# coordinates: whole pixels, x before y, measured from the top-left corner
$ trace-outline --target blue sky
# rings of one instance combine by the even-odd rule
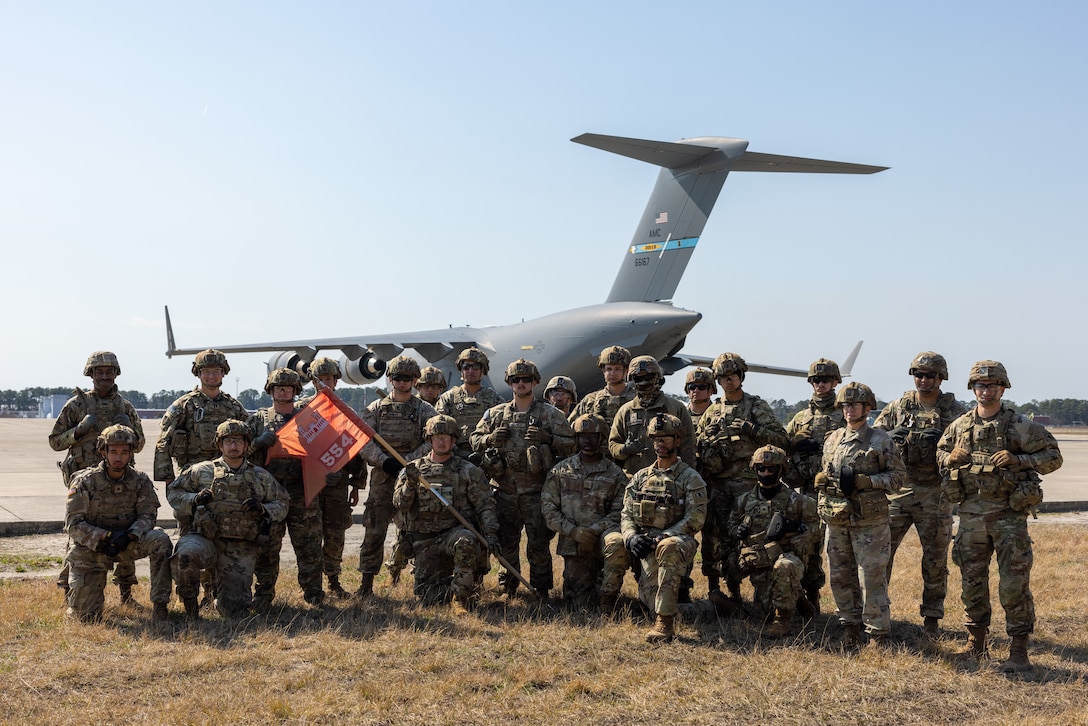
[[[921,349],[942,351],[953,369],[949,389],[966,398],[965,372],[977,358],[1002,359],[1013,382],[1010,399],[1088,398],[1083,330],[1086,142],[1086,7],[1079,3],[874,3],[558,2],[533,7],[506,3],[204,3],[6,3],[0,6],[0,233],[7,251],[0,388],[82,385],[81,364],[93,349],[113,349],[122,361],[121,387],[149,391],[191,387],[188,359],[166,359],[162,307],[169,304],[179,345],[184,347],[514,322],[604,300],[656,176],[655,168],[568,142],[583,131],[669,141],[704,135],[747,137],[753,151],[891,166],[876,176],[731,174],[673,302],[704,313],[685,350],[710,356],[729,349],[755,362],[800,367],[821,355],[841,360],[859,338],[866,341],[854,375],[887,400],[909,387],[908,362]],[[745,387],[767,398],[800,399],[810,392],[803,380],[759,375]],[[234,355],[227,389],[260,387],[267,355]]]

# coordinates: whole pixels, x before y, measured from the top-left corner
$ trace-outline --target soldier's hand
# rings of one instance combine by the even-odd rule
[[[551,434],[538,426],[529,426],[526,431],[525,440],[528,444],[547,445],[551,443],[553,438]]]
[[[482,452],[473,451],[466,458],[467,461],[475,466],[480,467],[483,462],[483,456]]]
[[[928,443],[935,444],[939,441],[943,433],[941,430],[934,428],[925,428],[920,433],[920,437]]]
[[[820,471],[814,476],[814,487],[818,489],[826,488],[830,483],[830,478],[826,472]]]
[[[820,449],[820,444],[814,438],[802,437],[795,440],[792,445],[792,449],[796,453],[804,455],[817,453]]]
[[[421,474],[419,469],[415,462],[410,462],[404,469],[404,474],[408,481],[418,484],[420,481]]]
[[[255,448],[269,448],[276,444],[277,437],[274,431],[266,430],[258,436],[254,438],[252,443]]]
[[[391,456],[382,461],[381,468],[388,476],[397,476],[403,467],[403,465],[396,459]]]
[[[897,444],[901,445],[905,443],[910,432],[910,429],[903,427],[896,427],[888,432],[891,437]]]
[[[848,497],[854,494],[856,490],[855,482],[857,478],[852,467],[848,466],[841,467],[839,475],[839,487],[842,491],[844,495]]]
[[[948,466],[953,467],[963,466],[971,461],[971,455],[967,450],[960,447],[955,447],[951,452],[947,460]]]
[[[650,537],[643,534],[636,534],[629,538],[624,544],[630,553],[641,559],[648,557],[655,550],[655,541]]]
[[[250,497],[243,502],[242,507],[245,512],[258,514],[265,513],[265,506],[258,500],[256,498]]]
[[[758,428],[753,422],[744,420],[733,420],[726,429],[726,433],[730,436],[741,436],[754,437]]]
[[[82,436],[91,430],[97,424],[97,415],[93,414],[86,414],[75,427],[75,432],[77,436]]]
[[[748,537],[751,532],[751,528],[748,522],[742,522],[735,526],[732,533],[733,539],[742,540]]]
[[[640,437],[636,437],[632,435],[625,442],[622,447],[621,451],[624,458],[628,458],[640,454],[648,449],[647,443]]]
[[[488,446],[500,447],[509,439],[510,431],[506,425],[501,425],[492,431],[488,438]]]
[[[206,488],[198,492],[192,501],[198,506],[205,506],[213,500],[213,493],[211,489]]]
[[[571,531],[569,536],[574,540],[580,544],[592,546],[596,545],[598,537],[590,528],[578,526]]]
[[[358,505],[360,497],[360,486],[354,482],[359,480],[354,480],[350,489],[348,501],[350,507],[354,507]]]
[[[990,459],[992,465],[999,468],[1014,468],[1019,462],[1018,457],[1007,450],[1001,450],[992,455]]]
[[[857,473],[855,476],[855,489],[858,491],[868,490],[873,488],[871,478],[865,474]]]
[[[133,429],[133,424],[131,418],[125,413],[121,412],[114,416],[112,420],[112,424],[122,425]]]
[[[497,556],[501,555],[501,542],[497,534],[491,534],[486,536],[487,544],[489,552]]]

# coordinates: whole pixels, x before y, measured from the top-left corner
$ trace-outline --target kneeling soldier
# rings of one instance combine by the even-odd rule
[[[167,495],[176,515],[191,517],[192,531],[179,539],[171,563],[172,574],[189,620],[199,620],[198,596],[201,570],[208,568],[216,571],[216,606],[224,617],[240,617],[252,607],[251,589],[257,555],[267,543],[272,522],[284,521],[290,499],[285,489],[264,469],[247,462],[245,455],[252,438],[251,429],[241,421],[231,419],[218,425],[214,439],[221,453],[220,458],[195,464],[168,485]]]
[[[72,479],[67,498],[65,528],[75,545],[68,558],[70,564],[68,602],[70,614],[86,622],[101,619],[107,574],[114,565],[132,567],[135,560],[149,556],[151,569],[151,601],[154,605],[153,619],[160,622],[168,618],[167,606],[170,596],[170,575],[166,564],[171,552],[169,535],[155,527],[159,502],[150,478],[129,466],[140,438],[133,429],[122,425],[111,425],[98,436],[97,450],[102,459],[97,466],[81,470]]]
[[[393,495],[393,506],[403,515],[407,534],[412,541],[415,558],[414,592],[424,604],[447,602],[454,597],[459,606],[471,610],[476,606],[479,597],[478,564],[483,555],[481,543],[451,510],[456,510],[483,534],[491,551],[498,552],[500,547],[494,497],[483,471],[462,458],[452,454],[460,430],[456,420],[449,416],[437,415],[427,421],[424,431],[425,440],[431,444],[431,452],[408,464],[399,475]],[[445,503],[434,493],[442,494]]]
[[[754,602],[767,618],[773,616],[773,621],[764,632],[771,637],[781,637],[790,633],[792,617],[799,603],[808,604],[802,586],[802,578],[807,560],[816,553],[816,544],[821,532],[815,501],[783,484],[781,477],[785,474],[788,460],[784,450],[768,444],[755,451],[749,464],[755,473],[759,484],[740,496],[730,518],[728,529],[731,536],[739,542],[739,565],[742,573],[750,578],[754,591]]]

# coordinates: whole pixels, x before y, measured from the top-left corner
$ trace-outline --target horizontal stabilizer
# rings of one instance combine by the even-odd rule
[[[731,165],[733,171],[813,173],[857,174],[873,174],[887,169],[888,167],[839,162],[746,151],[742,157]]]
[[[666,142],[586,133],[571,139],[575,142],[669,169],[678,169],[689,166],[720,151],[732,158],[744,152],[748,142],[742,139],[733,139],[721,137],[713,139],[716,143],[712,146],[678,142]],[[727,150],[728,142],[735,142],[735,153],[729,154]]]

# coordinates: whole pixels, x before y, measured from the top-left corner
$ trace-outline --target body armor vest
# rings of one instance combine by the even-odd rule
[[[376,431],[399,453],[403,455],[411,453],[422,444],[422,430],[423,424],[420,420],[418,399],[414,398],[406,402],[397,402],[387,397],[380,402],[376,418]]]
[[[434,463],[428,456],[417,461],[421,476],[464,516],[470,510],[467,489],[468,480],[462,473],[458,464],[462,459],[453,457],[444,463]],[[421,487],[416,500],[418,507],[412,523],[412,530],[415,534],[430,536],[440,533],[460,524],[458,520],[438,498]]]
[[[681,462],[675,470],[661,470],[656,468],[632,490],[631,496],[634,502],[634,521],[640,527],[646,529],[666,529],[684,517],[686,510],[686,500],[687,492],[677,482],[675,477],[687,466]]]
[[[254,463],[261,465],[285,487],[302,486],[302,459],[298,457],[278,457],[268,460],[266,464],[259,461]],[[298,409],[290,414],[277,413],[273,408],[266,408],[257,410],[255,416],[261,420],[265,430],[275,432],[282,428],[294,415]]]
[[[247,415],[244,408],[234,399],[227,394],[221,394],[217,399],[210,399],[201,394],[191,393],[184,397],[183,405],[183,414],[174,433],[172,442],[172,454],[181,469],[196,463],[217,458],[220,453],[215,441],[215,436],[218,425],[230,419],[245,419]]]
[[[97,471],[82,483],[88,494],[89,505],[85,521],[95,526],[110,530],[121,530],[128,529],[138,519],[137,506],[140,484],[138,477],[126,471],[125,476],[119,481],[111,480],[105,471]]]
[[[471,450],[470,436],[486,411],[502,402],[491,388],[482,387],[475,396],[468,395],[463,386],[459,386],[450,392],[448,397],[449,405],[444,404],[439,412],[453,417],[456,421],[460,431],[457,447],[461,449]]]
[[[196,532],[208,538],[254,541],[257,537],[263,515],[244,511],[243,502],[257,495],[257,479],[255,469],[250,465],[245,465],[241,473],[234,473],[221,461],[215,461],[214,466],[214,478],[211,487],[214,499],[208,504],[197,508],[192,525]]]

